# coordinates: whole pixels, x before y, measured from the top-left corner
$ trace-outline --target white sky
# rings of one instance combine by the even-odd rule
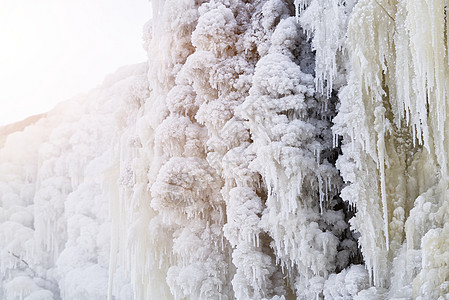
[[[31,115],[47,111],[58,102],[87,91],[101,83],[104,77],[121,66],[146,61],[146,54],[142,47],[142,27],[152,17],[149,0],[0,0],[0,125],[23,119]]]

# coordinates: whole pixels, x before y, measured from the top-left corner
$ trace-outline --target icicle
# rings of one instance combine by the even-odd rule
[[[386,151],[385,146],[385,136],[388,130],[388,125],[385,121],[385,107],[377,107],[374,112],[375,116],[375,129],[378,135],[377,145],[379,162],[378,160],[378,167],[380,171],[381,194],[383,211],[384,233],[386,241],[386,246],[388,252],[389,249],[389,226],[388,207],[386,187],[385,178],[385,155]]]

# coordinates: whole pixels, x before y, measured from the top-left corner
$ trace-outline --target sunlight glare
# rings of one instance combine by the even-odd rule
[[[142,47],[142,27],[151,16],[150,5],[147,0],[98,0],[94,1],[84,0],[71,0],[67,1],[47,0],[36,1],[32,0],[2,0],[0,6],[0,125],[19,120],[31,115],[47,111],[53,107],[56,103],[85,92],[101,83],[105,75],[112,72],[120,66],[145,61],[146,55]]]

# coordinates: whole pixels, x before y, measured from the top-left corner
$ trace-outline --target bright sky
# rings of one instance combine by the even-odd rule
[[[31,115],[47,111],[58,102],[87,91],[101,83],[104,77],[121,66],[146,61],[146,54],[142,47],[142,27],[151,17],[151,6],[148,0],[0,0],[0,125],[23,119]]]

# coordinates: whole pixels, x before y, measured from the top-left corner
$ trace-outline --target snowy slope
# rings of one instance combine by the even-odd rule
[[[218,1],[162,0],[153,2],[154,18],[143,28],[148,63],[121,68],[90,94],[65,102],[37,120],[8,132],[0,154],[0,299],[394,299],[445,299],[449,297],[448,148],[446,106],[449,90],[446,2],[442,0],[381,1],[377,0],[298,0]]]

